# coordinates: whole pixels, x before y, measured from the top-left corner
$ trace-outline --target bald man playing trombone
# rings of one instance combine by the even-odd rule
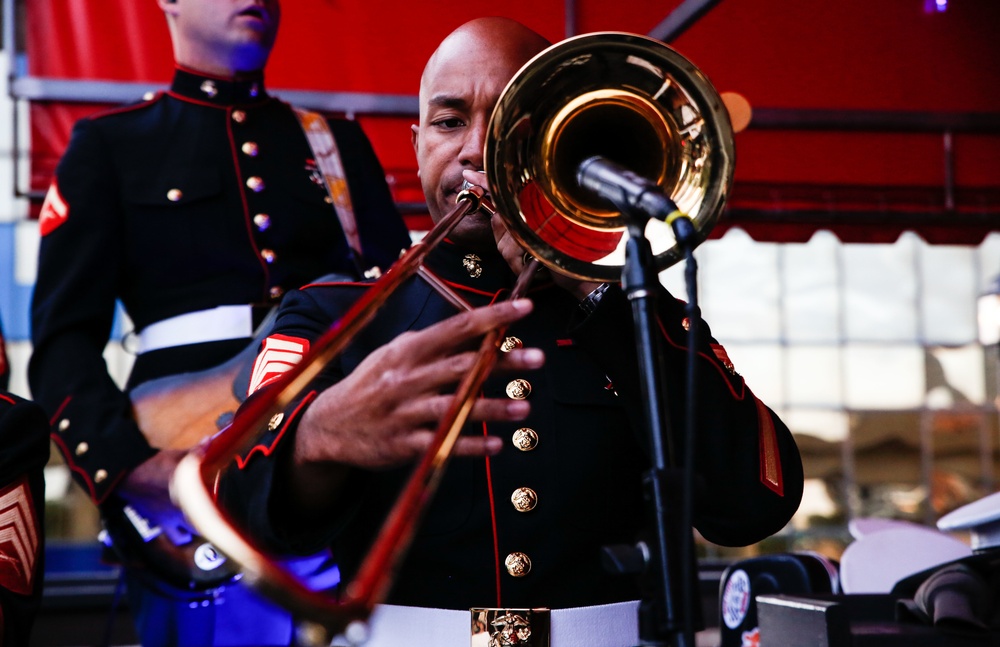
[[[600,564],[603,546],[634,543],[647,528],[642,479],[651,464],[645,432],[630,305],[619,285],[575,280],[548,271],[535,278],[525,299],[505,300],[523,267],[525,252],[507,232],[502,218],[477,212],[466,215],[426,260],[425,268],[471,305],[462,313],[420,277],[411,279],[389,297],[372,322],[268,428],[221,481],[223,505],[259,540],[276,550],[306,552],[329,545],[339,560],[343,582],[350,582],[414,465],[431,443],[433,431],[450,404],[455,386],[475,363],[475,347],[487,332],[508,325],[503,352],[475,402],[433,500],[429,503],[385,601],[420,622],[419,628],[402,619],[407,645],[419,645],[422,628],[443,626],[456,617],[467,633],[469,608],[577,610],[600,625],[614,628],[622,617],[629,629],[606,644],[633,644],[636,638],[634,601],[643,596],[638,578],[607,573]],[[748,545],[781,530],[796,510],[802,493],[802,465],[791,435],[781,420],[754,396],[705,332],[699,350],[699,432],[694,464],[694,525],[707,540],[726,545]],[[419,123],[411,131],[427,206],[436,223],[451,211],[464,182],[486,187],[483,154],[492,110],[507,83],[528,60],[549,45],[544,38],[511,19],[483,18],[462,25],[444,40],[429,61],[421,78]],[[255,364],[250,399],[265,397],[286,368],[308,354],[309,348],[369,287],[364,284],[315,284],[288,295]],[[658,302],[658,321],[663,340],[662,369],[672,426],[683,425],[686,341],[683,304],[663,292]],[[498,614],[479,624],[510,631],[515,614]],[[375,633],[375,644],[392,644],[392,638]]]

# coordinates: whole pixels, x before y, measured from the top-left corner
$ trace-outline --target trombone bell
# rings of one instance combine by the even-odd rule
[[[494,203],[512,235],[548,268],[583,280],[618,281],[624,264],[628,222],[619,211],[576,183],[580,163],[596,154],[662,186],[678,207],[692,218],[700,242],[706,238],[722,210],[732,179],[734,163],[733,132],[724,102],[705,76],[687,59],[659,41],[634,34],[603,32],[574,37],[548,48],[526,64],[506,87],[492,115],[484,160]],[[644,234],[650,241],[658,271],[678,261],[682,254],[669,225],[655,220],[647,223]]]

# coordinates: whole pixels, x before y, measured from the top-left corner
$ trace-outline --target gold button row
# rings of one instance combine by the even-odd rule
[[[517,512],[527,512],[532,510],[537,506],[538,500],[537,492],[529,487],[518,487],[511,495],[511,503]],[[508,574],[514,577],[525,577],[531,570],[532,565],[529,556],[522,552],[515,551],[506,556],[505,565]],[[539,439],[537,432],[529,427],[521,427],[514,431],[512,438],[513,445],[520,451],[532,451],[537,446]],[[530,382],[522,378],[516,378],[507,383],[505,390],[507,395],[510,399],[521,400],[528,398],[532,391]],[[523,342],[515,336],[506,336],[500,347],[501,352],[506,352],[523,347]]]

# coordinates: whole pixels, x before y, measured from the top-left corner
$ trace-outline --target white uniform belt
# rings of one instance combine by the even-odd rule
[[[364,647],[469,647],[471,640],[471,616],[469,611],[388,605],[377,605],[369,620],[370,638],[364,643]],[[639,643],[638,628],[638,600],[604,605],[550,610],[550,647],[633,647]],[[349,645],[342,636],[332,642],[334,646]]]
[[[149,325],[138,333],[138,347],[136,352],[140,354],[160,349],[192,344],[253,337],[253,309],[251,305],[229,305],[187,313],[159,321]]]

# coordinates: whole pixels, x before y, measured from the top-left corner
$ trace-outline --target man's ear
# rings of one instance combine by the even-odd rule
[[[415,155],[418,159],[418,163],[417,176],[420,177],[419,160],[419,126],[415,124],[411,124],[411,143],[413,147]]]

